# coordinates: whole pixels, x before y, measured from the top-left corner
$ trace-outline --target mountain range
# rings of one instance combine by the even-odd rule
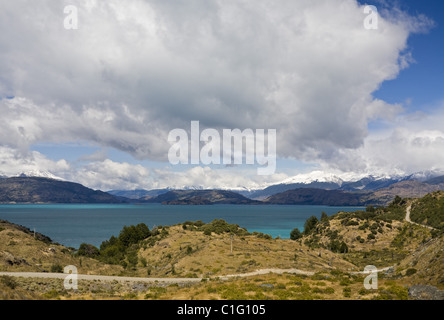
[[[397,195],[404,197],[421,197],[431,192],[444,190],[444,176],[437,176],[427,179],[427,175],[419,175],[392,177],[376,177],[372,176],[362,177],[356,181],[343,181],[334,177],[307,182],[290,180],[285,183],[270,186],[260,190],[243,191],[233,190],[178,190],[166,189],[144,190],[114,190],[107,193],[97,190],[93,190],[79,184],[52,178],[51,173],[45,174],[39,173],[38,177],[31,176],[27,173],[19,176],[10,178],[4,177],[0,178],[0,203],[159,203],[171,205],[178,204],[189,205],[228,204],[272,204],[348,206],[385,205],[392,201]]]

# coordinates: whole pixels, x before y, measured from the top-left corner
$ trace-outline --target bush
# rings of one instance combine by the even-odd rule
[[[249,235],[248,231],[244,228],[240,228],[239,225],[235,224],[229,224],[224,220],[220,219],[216,219],[210,223],[204,225],[200,227],[200,230],[204,232],[205,235],[209,235],[213,232],[217,234],[229,233],[234,234],[239,236],[248,235]]]
[[[64,271],[62,266],[58,264],[53,264],[51,267],[51,273],[63,273]]]
[[[100,253],[99,249],[94,246],[90,244],[84,243],[82,243],[79,248],[78,252],[76,253],[80,256],[84,256],[88,257],[93,258],[97,257]]]
[[[13,277],[7,276],[1,276],[0,279],[1,279],[1,283],[8,287],[12,289],[15,289],[17,287],[17,283]]]
[[[53,289],[49,291],[44,294],[43,296],[48,299],[59,299],[59,292],[57,290]]]
[[[319,221],[324,222],[328,222],[329,220],[329,218],[327,214],[323,211],[321,214],[321,220]]]
[[[297,240],[301,238],[302,238],[303,235],[302,234],[298,228],[296,228],[292,230],[290,234],[290,239],[293,240]]]
[[[347,244],[343,241],[341,242],[337,240],[332,240],[329,245],[329,249],[333,252],[338,253],[348,253],[349,250]]]
[[[113,264],[119,264],[127,268],[128,263],[132,266],[137,265],[138,261],[137,254],[134,255],[133,251],[137,251],[141,241],[150,237],[147,242],[149,243],[156,238],[150,238],[153,235],[145,224],[141,223],[136,226],[124,226],[118,237],[111,236],[109,240],[103,241],[100,247],[98,259],[106,263]],[[128,262],[124,260],[127,255],[128,257]],[[162,229],[161,235],[164,234],[164,229]],[[152,244],[154,244],[154,240]]]
[[[124,226],[119,235],[119,240],[121,244],[125,247],[127,247],[131,245],[131,244],[135,244],[142,240],[146,239],[150,236],[150,232],[148,228],[145,224],[141,223],[136,226]]]
[[[304,234],[307,235],[311,233],[316,227],[319,222],[319,221],[315,216],[311,216],[311,217],[307,219],[304,225]]]
[[[406,276],[410,276],[414,275],[417,271],[415,268],[410,268],[406,270]]]

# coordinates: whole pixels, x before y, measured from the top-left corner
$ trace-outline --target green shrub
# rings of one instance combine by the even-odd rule
[[[59,299],[59,292],[57,290],[53,289],[49,291],[42,295],[47,299]]]
[[[80,246],[78,251],[77,252],[78,255],[80,256],[84,256],[88,257],[93,258],[97,257],[100,253],[99,249],[94,246],[90,244],[84,243],[83,242]]]
[[[290,234],[290,239],[293,240],[297,240],[301,238],[302,238],[303,235],[302,234],[298,228],[296,228],[292,230]]]
[[[311,233],[315,230],[316,227],[319,222],[319,221],[316,216],[311,216],[311,217],[307,219],[304,225],[304,234],[307,235]]]
[[[249,235],[249,232],[245,229],[238,226],[240,225],[234,224],[228,224],[225,220],[219,219],[215,219],[217,220],[214,220],[210,223],[203,225],[199,226],[199,230],[203,231],[205,235],[211,235],[212,232],[219,234],[228,233],[236,235],[241,236]]]
[[[414,268],[410,268],[406,270],[406,276],[410,276],[414,275],[417,271],[418,270]]]
[[[0,279],[1,279],[1,283],[8,287],[12,289],[15,289],[17,286],[18,285],[16,281],[13,277],[7,276],[1,276]]]
[[[51,264],[51,273],[63,273],[64,271],[63,267],[61,265],[57,264],[53,264],[52,266]]]

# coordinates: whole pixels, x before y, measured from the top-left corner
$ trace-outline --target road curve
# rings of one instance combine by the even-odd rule
[[[411,203],[406,209],[406,215],[405,220],[410,223],[416,225],[427,228],[430,230],[435,230],[435,228],[429,226],[416,223],[412,221],[411,220],[410,216],[412,205]]]

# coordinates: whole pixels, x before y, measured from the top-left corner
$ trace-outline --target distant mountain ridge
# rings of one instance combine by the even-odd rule
[[[363,206],[366,204],[361,194],[337,190],[329,190],[306,188],[298,188],[300,189],[290,190],[276,194],[263,201],[267,204],[292,205],[315,205],[338,206]]]
[[[217,190],[177,190],[175,191],[170,191],[153,198],[145,200],[148,203],[158,203],[174,205],[197,205],[220,204],[257,204],[261,202],[249,199],[237,193],[231,191]]]
[[[12,178],[0,179],[0,203],[122,203],[123,200],[104,192],[90,189],[80,184],[46,178],[34,177],[14,177]]]
[[[168,188],[166,189],[159,189],[147,190],[143,189],[129,190],[115,190],[107,191],[109,194],[120,197],[124,197],[130,199],[136,200],[141,199],[149,199],[168,192],[169,191],[173,190]]]
[[[390,203],[397,196],[404,198],[413,198],[422,197],[432,192],[441,190],[438,185],[432,185],[416,181],[409,180],[391,184],[390,186],[376,190],[356,191],[330,190],[303,188],[288,191],[276,194],[264,200],[265,203],[274,204],[305,205],[349,206],[365,206],[369,205],[384,206]]]
[[[290,190],[301,189],[299,188],[351,191],[349,192],[360,191],[375,191],[386,188],[398,183],[405,181],[415,181],[432,185],[437,185],[444,191],[444,176],[438,176],[433,178],[427,179],[431,174],[421,173],[416,174],[405,176],[395,176],[391,177],[387,176],[383,177],[368,176],[355,181],[344,181],[336,177],[329,177],[329,179],[322,179],[318,180],[294,183],[283,183],[270,186],[261,190],[257,190],[244,195],[252,199],[259,200],[263,200],[273,195]],[[418,196],[421,196],[421,192]]]
[[[444,190],[444,175],[421,181],[403,178],[385,178],[381,179],[368,177],[352,183],[338,183],[331,181],[303,183],[281,184],[252,192],[246,197],[239,192],[227,190],[172,190],[168,189],[120,191],[112,191],[108,193],[88,188],[80,184],[47,178],[20,176],[22,177],[0,178],[0,203],[160,203],[174,205],[242,204],[248,205],[255,204],[292,204],[342,206],[361,206],[372,205],[383,206],[389,203],[398,195],[404,198],[421,197],[431,192]],[[250,197],[257,197],[255,200]]]

